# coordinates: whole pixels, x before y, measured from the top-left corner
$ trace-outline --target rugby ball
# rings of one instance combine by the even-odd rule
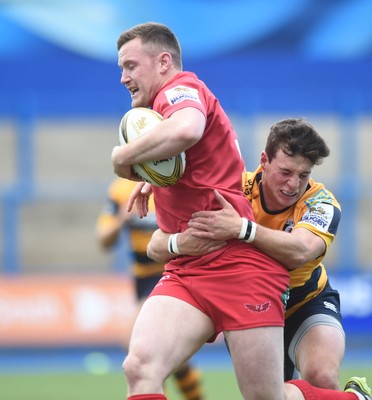
[[[180,153],[182,154],[166,159],[152,161],[141,164],[131,165],[134,172],[143,180],[155,186],[164,187],[176,184],[182,176],[185,170],[186,164],[185,152]],[[141,107],[137,107],[130,110],[124,115],[120,123],[119,130],[119,141],[122,146],[135,140],[149,129],[160,123],[163,119],[161,115],[153,110]]]

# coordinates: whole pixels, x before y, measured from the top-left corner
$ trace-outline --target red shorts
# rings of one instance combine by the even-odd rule
[[[285,294],[289,285],[289,274],[287,269],[250,245],[240,242],[228,248],[211,262],[203,265],[188,267],[186,265],[179,268],[164,272],[162,277],[149,296],[166,295],[181,299],[199,309],[211,318],[216,330],[216,335],[222,331],[241,330],[250,328],[270,326],[284,326],[284,315],[286,299]]]

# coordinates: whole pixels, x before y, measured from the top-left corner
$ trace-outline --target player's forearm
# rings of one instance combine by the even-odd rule
[[[259,225],[257,225],[255,237],[252,244],[257,248],[286,267],[292,269],[300,267],[310,260],[315,258],[313,254],[309,251],[308,247],[304,241],[291,233],[277,230],[273,230]]]
[[[296,235],[278,230],[273,230],[257,224],[254,239],[251,236],[251,244],[285,266],[290,269],[299,267],[320,255],[324,249],[319,251],[319,246],[314,249],[314,246],[309,246],[309,237],[303,238]],[[200,239],[205,238],[217,240],[225,240],[241,238],[245,237],[245,231],[243,232],[242,218],[233,210],[224,209],[216,211],[204,211],[196,213],[196,217],[189,221],[189,224],[194,230],[192,234]]]
[[[113,154],[113,165],[123,168],[134,164],[143,163],[154,160],[166,159],[176,155],[187,149],[196,143],[200,138],[200,136],[191,134],[193,127],[186,124],[175,124],[168,120],[166,120],[140,136],[134,141],[128,144],[119,147]]]
[[[168,240],[171,234],[166,233],[159,229],[157,229],[153,234],[151,239],[147,247],[147,256],[157,262],[165,263],[172,259],[175,255],[170,254],[168,250]]]
[[[158,124],[147,131],[128,144],[121,146],[117,146],[113,149],[111,157],[115,173],[121,177],[133,180],[137,180],[133,174],[131,166],[136,164],[149,162],[149,161],[166,159],[177,155],[191,147],[199,141],[203,134],[205,126],[205,117],[199,110],[189,107],[175,112],[171,117]]]
[[[203,239],[194,235],[193,234],[193,229],[189,228],[184,231],[176,235],[163,232],[159,229],[155,231],[150,242],[148,243],[147,252],[148,256],[155,261],[165,263],[180,255],[197,256],[201,256],[223,248],[228,243],[224,240]],[[172,245],[169,244],[169,240],[172,235],[173,237]],[[172,254],[169,250],[173,251]]]
[[[193,230],[193,235],[200,239],[226,240],[235,239],[247,240],[253,245],[268,255],[288,268],[293,269],[301,266],[311,260],[315,259],[326,251],[326,247],[324,241],[319,236],[304,228],[299,228],[295,229],[290,233],[279,230],[273,230],[257,224],[241,217],[237,212],[220,194],[216,193],[217,198],[221,204],[222,209],[214,211],[201,211],[194,213],[188,224]]]

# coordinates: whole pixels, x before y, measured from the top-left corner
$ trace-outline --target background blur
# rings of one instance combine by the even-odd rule
[[[353,351],[365,354],[372,332],[372,261],[371,240],[372,162],[370,149],[372,144],[372,2],[368,0],[288,0],[284,2],[272,0],[188,0],[38,0],[0,0],[0,348],[0,354],[9,366],[18,349],[28,349],[118,346],[125,331],[125,321],[133,311],[133,296],[124,236],[121,247],[114,255],[101,252],[95,237],[95,223],[106,196],[107,187],[113,177],[110,158],[112,147],[118,143],[118,124],[122,116],[130,107],[130,96],[120,84],[120,71],[117,66],[116,40],[120,32],[136,24],[150,20],[165,23],[177,34],[183,47],[184,69],[194,71],[215,93],[233,121],[238,134],[247,169],[255,169],[271,124],[284,117],[304,117],[314,125],[330,146],[332,155],[321,166],[315,168],[314,177],[322,181],[333,191],[343,207],[343,215],[336,240],[326,260],[333,286],[340,290],[348,342],[347,357]]]

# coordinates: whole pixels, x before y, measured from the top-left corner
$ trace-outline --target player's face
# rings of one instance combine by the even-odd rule
[[[159,72],[159,68],[158,57],[147,52],[140,39],[136,38],[128,42],[121,47],[118,54],[118,64],[122,71],[121,82],[130,92],[132,100],[132,107],[148,107],[150,106],[155,95],[161,86],[161,75]]]
[[[296,156],[292,157],[279,150],[274,158],[269,163],[267,155],[264,151],[261,156],[261,165],[264,171],[262,180],[264,199],[266,205],[270,211],[276,211],[281,210],[292,205],[298,201],[305,191],[310,178],[313,167],[312,163],[307,159],[301,156]]]

